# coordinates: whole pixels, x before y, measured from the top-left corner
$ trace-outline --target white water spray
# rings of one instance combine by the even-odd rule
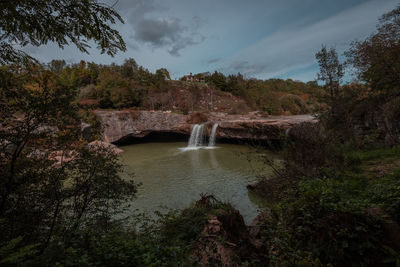
[[[186,148],[182,149],[183,151],[190,150],[196,150],[200,148],[208,149],[212,149],[215,148],[216,130],[217,132],[218,125],[216,122],[212,127],[209,139],[208,146],[203,145],[204,141],[204,124],[196,124],[192,125],[191,133],[188,144]]]
[[[204,124],[196,124],[192,126],[192,128],[191,133],[188,145],[187,147],[190,148],[194,148],[201,147],[203,144],[203,136]]]
[[[215,140],[216,132],[218,125],[218,123],[215,123],[212,128],[211,133],[209,139],[208,147],[215,147]]]

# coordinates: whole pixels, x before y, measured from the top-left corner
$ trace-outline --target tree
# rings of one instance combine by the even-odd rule
[[[134,76],[138,69],[138,66],[136,62],[133,58],[129,58],[127,59],[126,59],[121,67],[121,73],[124,78],[128,78],[130,79],[134,78]]]
[[[67,240],[73,237],[76,231],[88,224],[99,223],[107,223],[120,205],[135,196],[136,186],[132,181],[124,181],[118,174],[123,170],[115,154],[106,147],[90,145],[81,138],[81,118],[73,101],[75,97],[75,91],[56,82],[57,76],[37,66],[27,68],[0,67],[0,74],[0,114],[0,222],[0,248],[4,241],[24,236],[23,244],[40,244],[42,249],[46,248],[55,235]]]
[[[52,60],[47,64],[50,71],[58,73],[62,71],[66,66],[67,65],[65,61],[66,60]]]
[[[88,41],[94,41],[101,52],[113,56],[120,50],[124,51],[126,47],[124,42],[118,31],[112,28],[109,24],[114,24],[118,21],[124,23],[119,14],[110,6],[100,3],[95,0],[20,0],[18,1],[6,0],[0,2],[0,64],[6,64],[12,62],[21,62],[30,58],[27,54],[22,51],[15,48],[16,45],[23,47],[29,44],[38,46],[53,42],[62,48],[70,43],[75,44],[80,51],[86,52],[90,46]]]
[[[224,91],[228,91],[228,85],[226,79],[226,78],[223,73],[221,73],[217,71],[215,71],[211,76],[207,77],[207,80],[211,82],[214,86],[220,90]]]
[[[346,54],[348,58],[348,63],[352,65],[357,72],[359,78],[370,85],[373,92],[390,97],[400,96],[400,45],[400,4],[397,8],[385,14],[380,18],[376,33],[371,35],[363,41],[353,42],[350,49]]]
[[[0,172],[0,262],[5,263],[3,256],[7,261],[32,255],[34,246],[42,252],[51,244],[68,244],[69,240],[77,238],[79,230],[91,225],[96,225],[98,229],[106,229],[114,213],[120,210],[121,204],[135,196],[136,186],[132,181],[125,181],[119,175],[123,169],[116,156],[108,147],[87,144],[98,136],[99,129],[95,129],[87,141],[82,139],[81,124],[83,118],[74,102],[81,77],[88,81],[85,65],[66,67],[63,62],[54,62],[48,66],[71,76],[70,82],[61,82],[62,75],[57,75],[30,61],[30,56],[14,47],[29,45],[39,46],[53,41],[61,48],[70,43],[75,44],[82,52],[87,52],[88,42],[93,41],[103,53],[113,55],[119,50],[125,50],[125,44],[118,32],[111,27],[117,20],[122,22],[121,18],[111,7],[93,0],[25,0],[17,1],[5,0],[0,2]]]
[[[157,88],[162,91],[164,91],[168,89],[167,83],[166,80],[169,79],[170,79],[170,75],[167,69],[163,68],[159,68],[161,69],[157,69],[154,75],[152,75],[152,79],[151,77],[152,82],[155,86]]]
[[[167,69],[165,68],[159,68],[161,69],[157,69],[155,74],[156,80],[161,81],[161,80],[164,81],[167,79],[171,80],[170,75]]]
[[[337,94],[338,94],[340,81],[344,74],[343,71],[343,65],[339,62],[337,53],[334,48],[326,49],[326,46],[322,46],[321,50],[315,55],[319,65],[320,69],[318,76],[318,80],[325,82],[325,88],[330,95],[332,101]]]
[[[243,94],[243,93],[245,89],[245,81],[240,73],[236,74],[238,75],[232,75],[232,74],[227,77],[227,90],[232,93],[236,95],[238,95]]]

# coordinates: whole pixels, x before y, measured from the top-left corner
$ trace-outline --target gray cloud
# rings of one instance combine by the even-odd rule
[[[172,49],[168,50],[169,53],[174,56],[179,56],[179,54],[180,50],[185,48],[185,47],[202,43],[206,38],[206,37],[200,34],[194,33],[189,36],[182,38],[179,39],[178,42],[174,43],[171,48]]]
[[[245,1],[241,0],[205,0],[201,1],[175,0],[102,0],[115,8],[125,21],[124,25],[118,23],[112,26],[119,31],[127,44],[129,51],[119,53],[113,58],[100,54],[93,42],[89,55],[83,54],[73,45],[61,49],[54,43],[39,47],[26,47],[22,48],[43,62],[48,62],[52,59],[71,58],[76,63],[82,59],[103,64],[121,63],[128,57],[134,57],[136,61],[152,71],[162,67],[168,68],[172,77],[179,77],[188,72],[201,72],[217,70],[228,74],[240,72],[248,77],[266,78],[275,77],[287,77],[304,80],[314,79],[318,68],[313,54],[321,48],[321,44],[335,46],[340,54],[348,48],[348,43],[355,38],[362,39],[374,30],[379,16],[397,6],[399,0],[339,0],[335,1],[323,0],[284,0],[280,1],[260,0]]]
[[[268,36],[254,44],[238,52],[224,63],[223,70],[228,73],[234,73],[238,71],[248,75],[253,75],[261,77],[272,77],[282,75],[292,71],[311,66],[315,63],[314,53],[321,48],[321,44],[326,44],[329,46],[335,46],[339,54],[348,48],[349,43],[356,38],[363,38],[370,33],[376,23],[378,16],[377,14],[382,14],[390,9],[393,5],[393,0],[389,1],[384,4],[379,0],[373,0],[344,11],[300,29],[292,28],[282,29],[273,34]]]
[[[247,76],[255,75],[264,72],[264,70],[268,68],[268,64],[264,63],[258,63],[250,64],[248,61],[244,60],[240,60],[236,61],[233,61],[225,70],[229,72],[233,72],[234,73],[239,72]]]
[[[160,47],[171,43],[174,44],[182,38],[181,33],[185,30],[181,23],[180,19],[174,18],[168,19],[160,19],[162,20],[154,19],[144,19],[135,25],[135,38],[143,42],[148,43],[156,47]]]
[[[220,58],[213,58],[211,59],[206,62],[207,64],[211,64],[216,63],[220,61]]]
[[[158,4],[153,0],[135,0],[133,1],[119,1],[116,7],[121,12],[128,18],[127,22],[132,28],[134,33],[130,37],[129,47],[137,47],[138,43],[146,44],[154,49],[159,48],[166,48],[169,54],[173,56],[180,56],[180,51],[187,47],[201,43],[207,38],[199,32],[204,20],[195,15],[190,21],[185,24],[181,19],[169,16],[163,16],[168,10],[168,9]]]
[[[154,0],[119,0],[116,4],[115,2],[114,8],[121,14],[129,15],[129,20],[132,21],[136,19],[140,19],[144,17],[146,14],[151,13],[157,11],[164,11],[167,9],[157,4],[156,4]],[[107,0],[110,1],[114,2],[114,0]]]

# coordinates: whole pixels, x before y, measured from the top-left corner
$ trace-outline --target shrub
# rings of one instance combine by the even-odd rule
[[[261,108],[263,112],[267,112],[271,115],[279,115],[283,112],[279,99],[279,95],[276,93],[272,92],[269,92],[262,94],[257,101],[258,102],[258,106],[261,107]]]
[[[309,113],[310,111],[307,105],[302,98],[296,95],[290,94],[288,94],[281,97],[280,100],[282,108],[284,111],[288,111],[292,114],[294,115],[301,114]]]
[[[381,221],[368,215],[364,207],[365,203],[354,197],[356,191],[365,189],[365,183],[357,179],[343,180],[332,178],[311,179],[300,182],[296,190],[291,190],[286,198],[274,207],[270,216],[266,216],[261,233],[264,241],[270,248],[269,254],[271,262],[277,266],[296,266],[303,262],[318,262],[318,266],[324,266],[328,264],[335,266],[377,266],[385,260],[390,260],[392,256],[385,248],[387,243],[383,233]]]
[[[330,167],[340,166],[343,162],[342,153],[342,148],[335,137],[335,134],[325,129],[318,123],[314,123],[310,122],[297,125],[291,129],[287,136],[286,147],[284,153],[287,174],[291,176],[292,178],[306,176],[312,177],[318,174],[321,168],[329,166]]]
[[[94,84],[89,84],[89,85],[82,87],[79,89],[79,93],[78,98],[81,99],[94,97],[96,94],[96,89]]]
[[[400,119],[399,121],[400,115],[400,97],[396,97],[383,106],[383,111],[384,123],[383,127],[385,132],[385,138],[386,144],[392,145],[399,144],[400,142]]]

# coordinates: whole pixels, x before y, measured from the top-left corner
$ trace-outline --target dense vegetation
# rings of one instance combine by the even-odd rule
[[[66,45],[69,30],[63,19],[57,28],[52,28],[59,16],[49,16],[44,28],[39,27],[43,16],[30,16],[32,28],[18,22],[25,19],[23,9],[31,6],[33,11],[57,15],[67,11],[81,27],[68,38],[82,49],[86,47],[78,37],[82,36],[95,40],[103,51],[113,54],[116,49],[125,49],[116,31],[110,28],[108,23],[120,18],[110,7],[98,5],[96,1],[6,1],[1,3],[1,30],[9,34],[0,37],[1,63],[11,63],[0,68],[0,264],[6,266],[191,266],[201,261],[212,266],[230,265],[261,266],[398,266],[400,262],[400,138],[400,93],[399,89],[400,21],[400,7],[384,15],[375,33],[362,42],[354,42],[347,53],[348,63],[358,73],[359,83],[339,86],[343,72],[335,51],[324,47],[316,54],[320,67],[320,79],[326,84],[321,88],[314,82],[306,84],[289,80],[245,80],[240,74],[227,76],[217,72],[203,79],[216,90],[244,98],[252,107],[276,114],[286,109],[293,114],[308,112],[317,97],[323,97],[327,111],[319,115],[319,123],[303,124],[291,130],[283,152],[285,158],[283,166],[274,166],[275,175],[261,181],[258,191],[270,199],[271,204],[249,231],[239,213],[226,203],[222,203],[211,196],[205,196],[186,209],[165,214],[155,221],[138,215],[125,218],[124,203],[135,196],[137,184],[120,178],[121,168],[117,156],[109,148],[91,143],[98,138],[99,130],[90,112],[91,105],[107,108],[143,107],[152,95],[151,91],[168,91],[169,73],[163,68],[153,74],[138,66],[132,58],[121,65],[102,66],[90,63],[67,65],[62,61],[53,61],[44,67],[29,61],[28,57],[11,46],[10,41],[39,45],[53,39],[61,46]],[[91,30],[92,22],[89,18],[105,20],[101,33]],[[92,122],[91,134],[83,138],[81,128],[82,120]],[[195,83],[178,82],[192,90],[197,88]]]
[[[330,110],[320,116],[318,124],[303,124],[291,130],[285,150],[285,166],[281,169],[276,169],[275,177],[261,181],[260,193],[268,195],[273,203],[262,224],[261,236],[270,248],[270,260],[273,265],[286,266],[300,265],[305,266],[398,266],[400,262],[399,222],[400,137],[400,91],[396,89],[398,85],[399,64],[392,62],[400,53],[400,26],[399,21],[400,7],[382,16],[376,32],[362,42],[354,42],[347,53],[348,63],[357,73],[362,83],[338,86],[341,75],[341,67],[334,49],[328,50],[324,47],[315,55],[319,61],[321,73],[326,82],[325,87],[330,94]]]
[[[325,108],[323,104],[325,94],[321,87],[315,82],[304,83],[299,81],[276,79],[263,80],[251,79],[244,79],[241,74],[227,76],[218,72],[194,75],[194,81],[186,81],[186,77],[179,81],[171,80],[168,70],[164,68],[159,69],[154,73],[137,64],[135,60],[130,57],[121,65],[99,65],[95,63],[87,63],[83,61],[77,64],[68,64],[63,60],[53,60],[46,65],[46,69],[58,76],[60,85],[66,86],[74,90],[78,90],[77,102],[81,107],[90,108],[116,109],[129,108],[161,110],[174,110],[178,112],[201,111],[216,111],[209,105],[201,105],[200,102],[210,102],[220,99],[224,102],[221,106],[216,106],[216,110],[237,113],[243,113],[253,110],[260,110],[274,115],[285,114],[303,114],[320,111]],[[232,95],[242,103],[234,105]],[[223,108],[233,104],[232,109]]]
[[[120,176],[121,166],[115,153],[105,146],[87,143],[98,138],[99,129],[94,122],[91,134],[85,141],[81,134],[81,123],[83,117],[90,119],[90,115],[86,115],[78,109],[74,103],[78,90],[71,84],[63,84],[61,77],[37,64],[26,54],[15,49],[13,43],[39,45],[54,41],[61,47],[71,42],[75,44],[82,50],[87,49],[87,40],[93,40],[103,52],[113,54],[120,49],[124,49],[125,45],[117,31],[109,26],[121,17],[111,8],[93,1],[1,1],[0,6],[1,13],[0,60],[0,149],[0,265],[52,266],[57,263],[42,261],[72,250],[75,243],[83,240],[86,229],[110,230],[115,223],[114,216],[122,211],[125,202],[135,196],[136,184],[122,180]]]

